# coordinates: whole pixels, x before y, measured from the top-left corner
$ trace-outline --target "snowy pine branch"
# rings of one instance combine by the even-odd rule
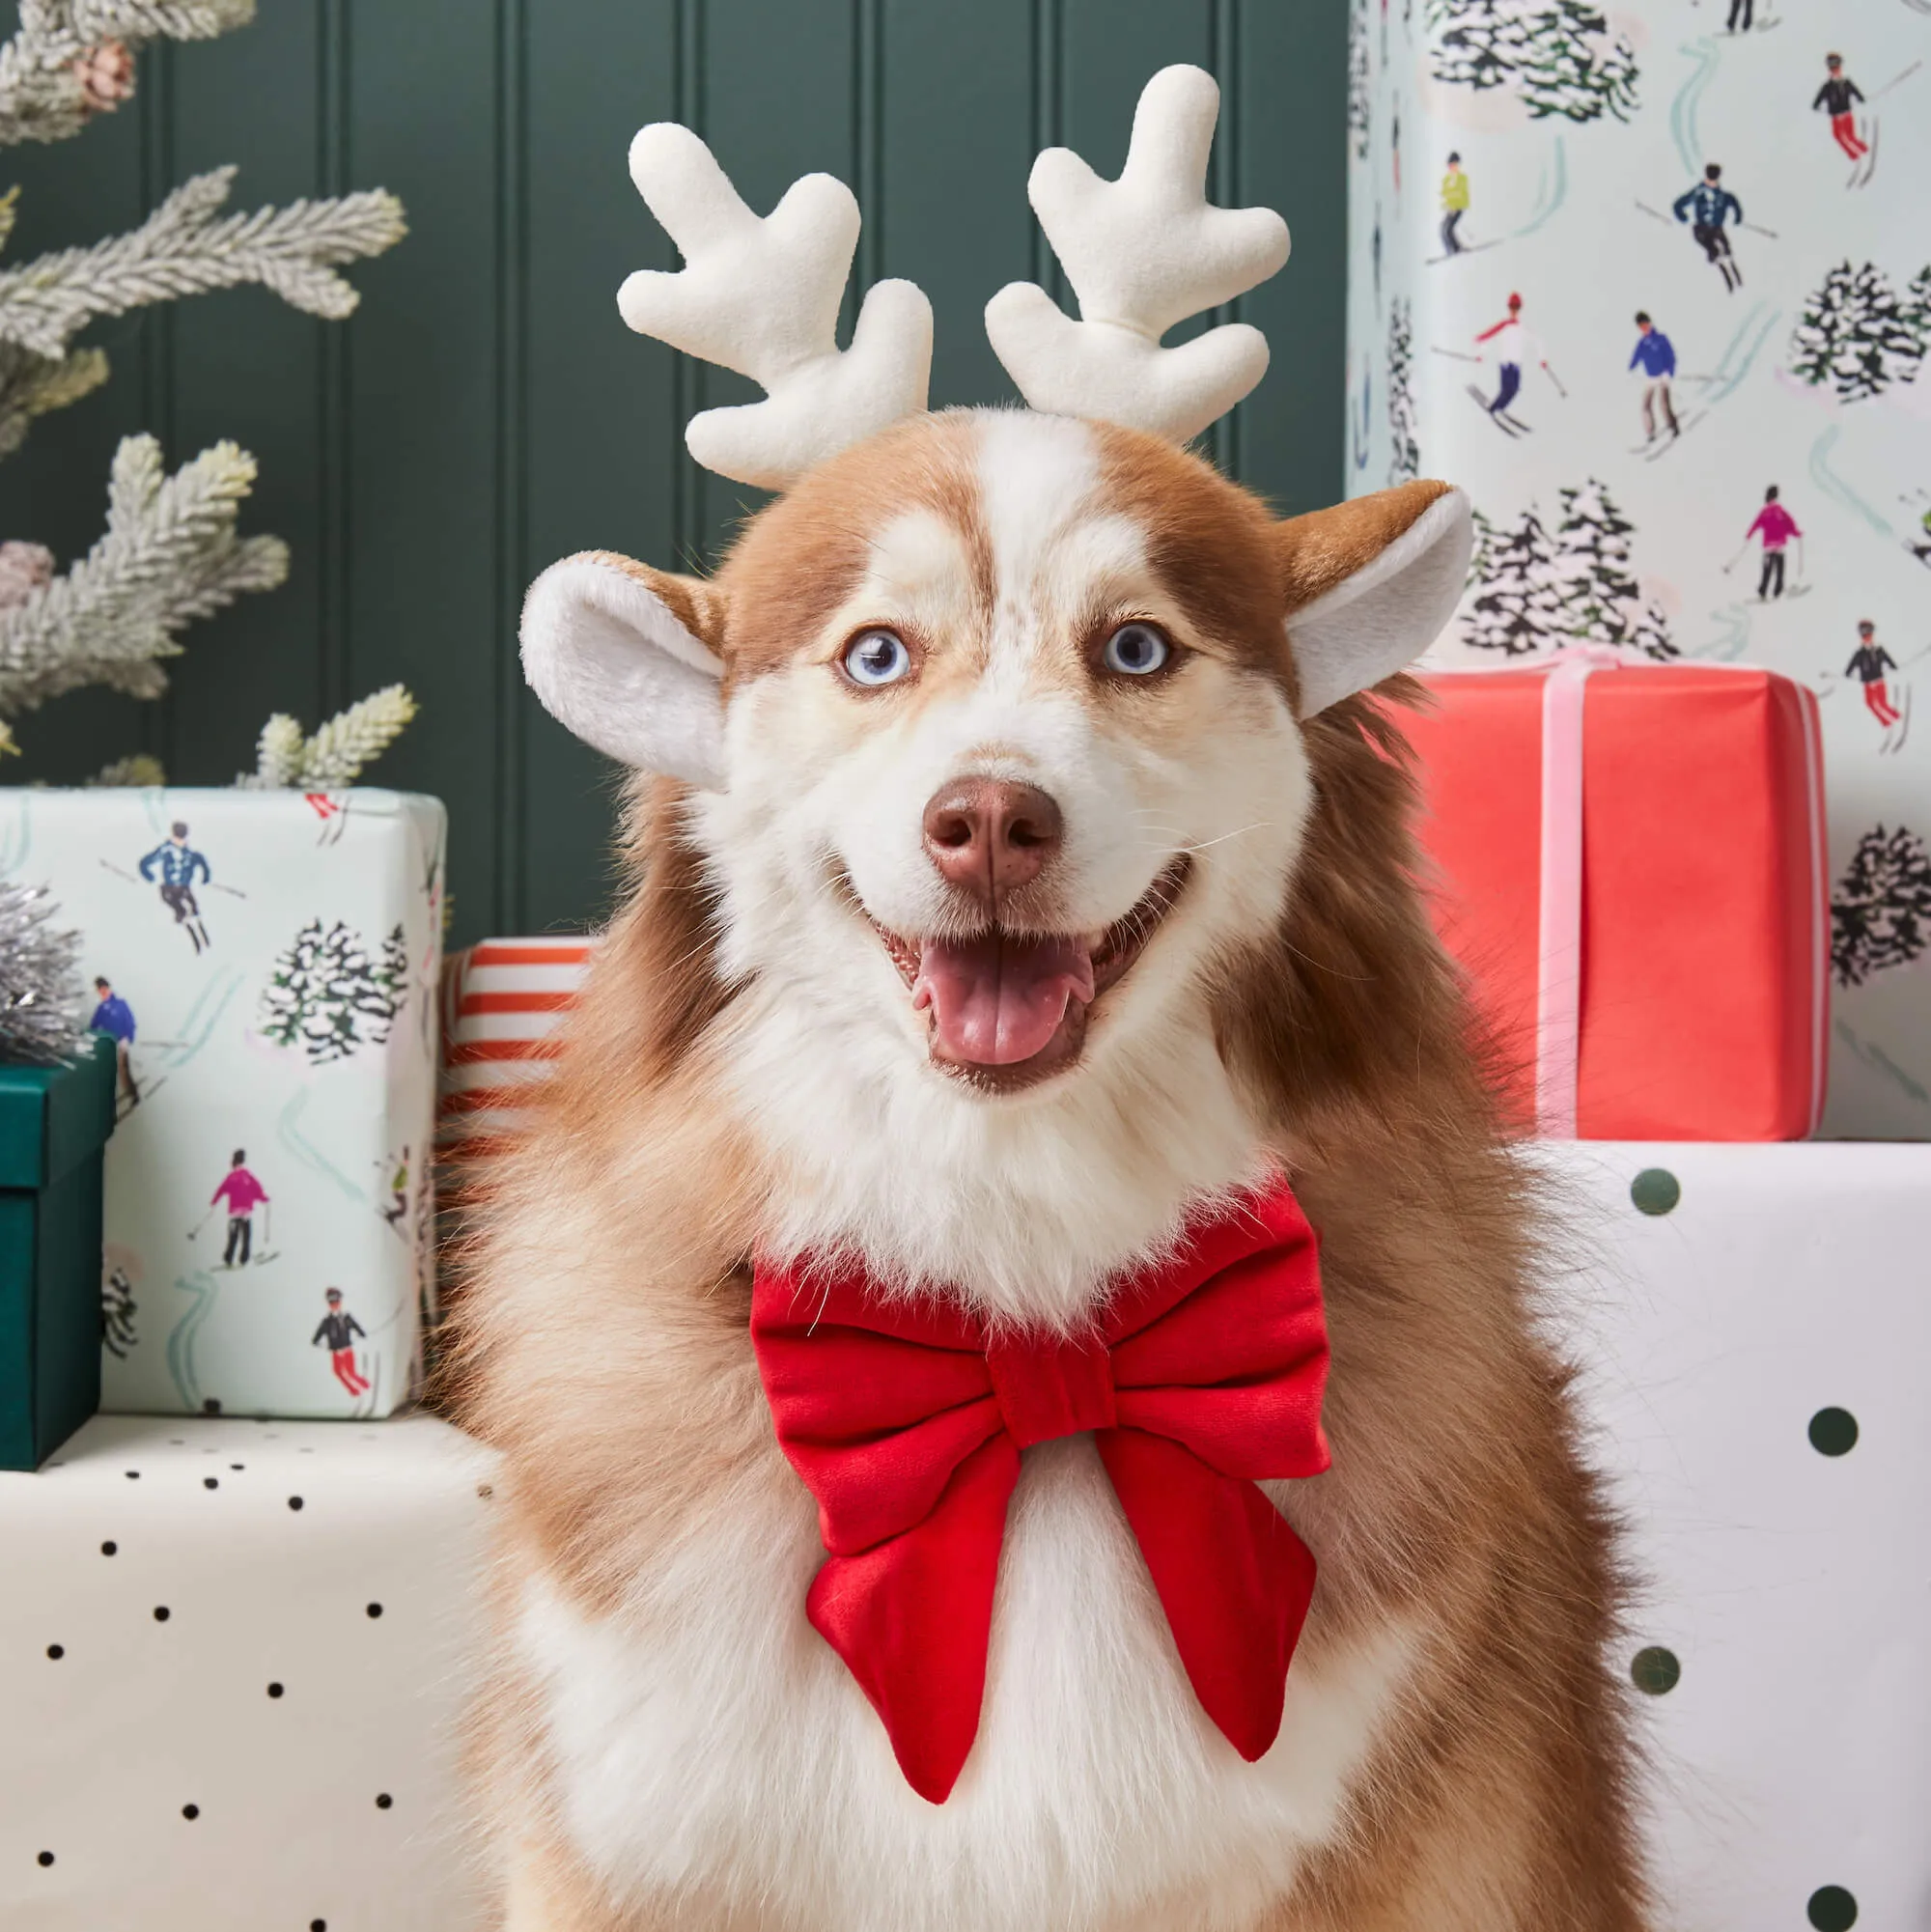
[[[332,789],[351,783],[416,715],[417,705],[406,686],[398,683],[375,692],[323,723],[312,737],[305,737],[297,720],[284,713],[271,715],[258,740],[258,765],[255,772],[240,774],[235,783],[245,790],[300,787],[313,790]]]
[[[20,0],[18,31],[0,49],[0,146],[31,140],[50,143],[78,133],[97,113],[111,109],[133,94],[132,52],[151,40],[207,40],[247,23],[254,15],[254,0]]]
[[[75,402],[106,381],[110,372],[106,353],[93,347],[73,350],[57,359],[39,355],[0,340],[0,459],[13,453],[23,442],[34,418]]]
[[[94,318],[225,287],[259,282],[300,310],[330,319],[346,318],[358,303],[358,293],[334,270],[334,265],[381,253],[406,233],[401,203],[381,189],[222,216],[236,170],[230,165],[192,179],[171,193],[140,228],[87,247],[50,253],[0,275],[0,337],[46,358],[62,356],[71,336]]]
[[[245,591],[271,589],[285,578],[288,563],[287,546],[274,537],[237,538],[237,509],[255,480],[255,460],[231,442],[214,444],[168,477],[155,439],[136,435],[123,440],[113,461],[107,529],[86,557],[0,615],[0,715],[13,715],[78,686],[100,682],[144,696],[156,694],[166,684],[158,660],[177,652],[174,635],[188,620],[216,610]]]

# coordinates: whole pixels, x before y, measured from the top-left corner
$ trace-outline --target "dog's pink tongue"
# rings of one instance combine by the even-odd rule
[[[914,989],[914,1008],[933,1007],[936,1044],[941,1055],[959,1064],[1006,1065],[1028,1059],[1048,1046],[1063,1018],[1070,998],[1091,1001],[1094,984],[1090,954],[1084,945],[1071,937],[1033,940],[993,934],[966,941],[927,940]]]

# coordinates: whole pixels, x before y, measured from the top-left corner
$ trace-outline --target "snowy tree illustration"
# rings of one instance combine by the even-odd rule
[[[381,1031],[371,1036],[374,1041],[385,1041],[396,1018],[400,1016],[407,1004],[410,987],[409,962],[404,927],[399,922],[383,942],[378,975],[380,988],[387,1001],[387,1012],[381,1023]]]
[[[1562,628],[1561,595],[1555,574],[1556,548],[1532,507],[1508,533],[1486,529],[1477,549],[1481,570],[1464,628],[1465,640],[1474,648],[1513,656],[1527,656],[1549,647]]]
[[[384,963],[372,960],[362,936],[340,919],[325,929],[318,917],[302,927],[274,964],[261,999],[261,1027],[265,1036],[279,1046],[303,1050],[311,1064],[320,1066],[348,1058],[364,1045],[379,1045],[387,1038],[400,1005]]]
[[[1666,620],[1655,601],[1644,598],[1634,573],[1630,540],[1635,528],[1617,507],[1605,485],[1592,477],[1580,486],[1561,489],[1558,494],[1561,513],[1556,531],[1555,575],[1561,590],[1565,631],[1570,638],[1665,658],[1680,655],[1668,639]]]
[[[1348,38],[1348,87],[1347,123],[1353,153],[1357,161],[1365,162],[1369,158],[1371,124],[1371,86],[1367,0],[1355,0],[1350,9]]]
[[[1412,385],[1412,305],[1407,298],[1397,297],[1391,302],[1387,348],[1388,418],[1391,445],[1388,483],[1392,485],[1418,477],[1421,455],[1416,437],[1416,413]]]
[[[1610,30],[1606,14],[1584,0],[1428,0],[1426,21],[1432,37],[1431,69],[1436,80],[1479,91],[1506,87],[1517,95],[1538,120],[1557,116],[1576,123],[1589,123],[1607,114],[1627,122],[1637,105],[1637,64],[1631,42]]]
[[[1832,897],[1832,959],[1834,975],[1841,986],[1861,986],[1876,972],[1910,964],[1923,956],[1931,940],[1931,856],[1922,838],[1901,826],[1888,831],[1881,823],[1862,835]]]
[[[1631,542],[1636,531],[1600,480],[1590,479],[1558,491],[1559,516],[1553,536],[1533,503],[1506,532],[1476,512],[1470,595],[1461,619],[1462,639],[1472,648],[1523,657],[1572,642],[1598,644],[1661,659],[1678,657],[1661,605],[1644,596],[1635,574]]]
[[[1807,300],[1790,342],[1791,371],[1814,386],[1830,386],[1840,401],[1853,402],[1876,396],[1894,383],[1914,381],[1924,359],[1931,331],[1931,270],[1922,271],[1902,299],[1884,271],[1868,261],[1855,269],[1848,258],[1829,270],[1824,281]]]

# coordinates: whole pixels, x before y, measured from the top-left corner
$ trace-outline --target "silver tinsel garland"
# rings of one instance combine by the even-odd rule
[[[46,923],[56,909],[48,887],[0,883],[0,1061],[56,1064],[75,1057],[87,1042],[83,1026],[85,996],[78,968],[82,939],[77,933],[53,929]]]

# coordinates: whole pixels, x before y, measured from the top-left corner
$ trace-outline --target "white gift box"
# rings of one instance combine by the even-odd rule
[[[134,789],[54,791],[0,790],[0,877],[51,885],[63,921],[83,934],[82,972],[106,981],[95,1023],[131,1037],[123,1060],[119,1122],[106,1161],[103,1409],[329,1417],[386,1415],[413,1392],[420,1347],[419,1303],[434,1243],[431,1162],[446,818],[438,800],[368,788],[327,793]]]
[[[1595,1434],[1589,1449],[1625,1518],[1640,1593],[1619,1666],[1637,1680],[1651,1762],[1645,1793],[1662,1932],[1761,1932],[1774,1927],[1919,1927],[1931,1918],[1931,1411],[1921,1387],[1931,1338],[1924,1255],[1931,1250],[1931,1145],[1656,1145],[1547,1142],[1535,1155],[1571,1196],[1573,1251],[1587,1262],[1558,1283],[1555,1312],[1582,1373],[1579,1390]]]
[[[474,1682],[492,1459],[447,1425],[419,1415],[375,1424],[101,1416],[87,1424],[40,1475],[0,1474],[0,1544],[7,1550],[7,1584],[0,1597],[0,1920],[13,1932],[460,1932],[488,1923],[459,1767],[462,1713]]]
[[[1829,807],[1833,1020],[1826,1135],[1931,1138],[1931,738],[1912,714],[1926,666],[1923,618],[1931,594],[1931,281],[1922,187],[1931,157],[1931,81],[1920,1],[1797,14],[1761,0],[1625,0],[1606,12],[1545,0],[1439,0],[1394,7],[1352,0],[1349,326],[1349,490],[1358,494],[1419,473],[1462,485],[1484,521],[1469,596],[1429,659],[1443,666],[1501,662],[1582,642],[1758,666],[1807,684],[1820,702]],[[1834,50],[1861,98],[1838,92],[1825,60]]]

